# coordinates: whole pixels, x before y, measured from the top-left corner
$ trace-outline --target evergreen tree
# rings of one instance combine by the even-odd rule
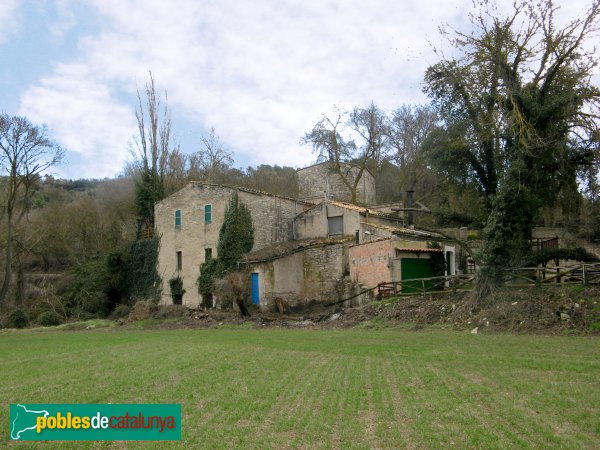
[[[200,268],[200,275],[197,281],[198,291],[204,298],[207,298],[213,293],[215,280],[237,270],[237,264],[242,258],[247,253],[252,249],[254,242],[254,231],[251,214],[247,206],[240,202],[238,198],[237,191],[232,196],[226,210],[223,223],[220,230],[219,237],[219,241],[217,246],[218,258],[209,260],[203,263]]]
[[[231,272],[237,269],[237,262],[241,260],[242,256],[247,253],[252,249],[254,242],[254,233],[251,215],[246,205],[239,202],[237,192],[233,195],[226,210],[223,224],[220,230],[218,246],[217,245],[218,258],[223,274]]]

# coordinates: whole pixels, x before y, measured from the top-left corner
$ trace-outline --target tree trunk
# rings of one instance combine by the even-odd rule
[[[7,219],[7,237],[5,257],[5,263],[4,278],[0,292],[0,304],[3,304],[5,300],[9,290],[12,277],[12,269],[13,247],[13,229],[12,216],[13,215],[9,214]]]

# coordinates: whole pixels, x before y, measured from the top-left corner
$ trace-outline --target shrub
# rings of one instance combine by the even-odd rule
[[[160,306],[158,310],[152,316],[158,319],[173,318],[181,318],[187,316],[188,312],[187,308],[181,305],[163,305],[165,306]]]
[[[7,326],[11,328],[24,328],[29,324],[29,319],[26,313],[21,309],[15,309],[9,316],[7,322]]]
[[[134,306],[129,315],[129,320],[136,321],[141,320],[145,320],[151,317],[154,312],[159,309],[157,305],[150,301],[138,301]]]
[[[232,307],[234,303],[239,304],[241,303],[248,304],[251,292],[250,289],[250,278],[247,273],[239,272],[233,272],[220,279],[215,282],[215,287],[214,291],[217,301],[221,308],[228,309]]]
[[[131,307],[125,304],[120,304],[116,306],[116,307],[113,311],[110,316],[110,318],[114,319],[118,319],[126,317],[130,314],[131,310]]]
[[[183,282],[182,278],[178,276],[170,279],[169,283],[173,304],[182,305],[182,298],[186,291],[183,288]]]
[[[222,273],[217,259],[210,259],[203,263],[200,268],[200,274],[197,280],[198,292],[202,296],[204,304],[210,298],[215,288],[215,281]]]
[[[52,311],[45,311],[40,314],[37,318],[37,323],[45,327],[54,326],[60,325],[62,323],[62,319],[56,312]]]

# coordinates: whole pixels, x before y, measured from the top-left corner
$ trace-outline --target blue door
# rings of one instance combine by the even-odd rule
[[[259,274],[257,273],[252,273],[251,276],[251,289],[252,303],[258,305],[259,303]]]

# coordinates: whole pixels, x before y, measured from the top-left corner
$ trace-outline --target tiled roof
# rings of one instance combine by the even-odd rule
[[[302,240],[281,242],[250,253],[244,258],[244,263],[254,263],[267,262],[302,251],[307,249],[349,242],[354,241],[355,237],[353,236],[342,236],[344,237],[330,238],[306,239]]]
[[[399,218],[395,216],[383,213],[379,211],[375,210],[369,208],[335,200],[327,200],[326,202],[331,205],[346,209],[351,210],[358,212],[362,215],[369,215],[378,217],[387,218],[398,220]]]
[[[384,225],[368,223],[363,222],[366,226],[383,230],[387,231],[395,235],[403,236],[416,237],[427,238],[444,239],[449,240],[446,237],[438,233],[433,232],[424,230],[414,229],[406,227],[392,227]]]
[[[300,200],[293,198],[270,193],[268,192],[245,187],[223,184],[209,183],[205,182],[191,181],[189,184],[200,186],[224,187],[225,188],[232,189],[257,195],[267,196],[279,198],[292,201],[303,204],[308,205],[314,205],[314,202],[311,202]]]
[[[426,249],[420,248],[396,248],[397,251],[411,252],[430,253],[443,253],[443,249],[425,248]]]

